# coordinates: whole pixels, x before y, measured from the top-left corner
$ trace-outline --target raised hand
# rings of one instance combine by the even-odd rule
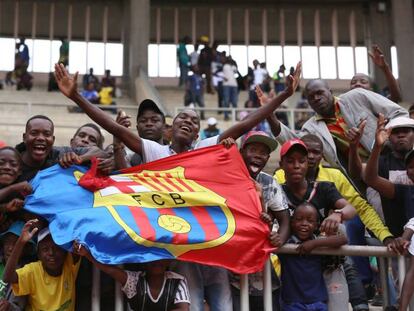
[[[289,75],[286,80],[286,85],[285,92],[287,92],[290,97],[296,90],[299,84],[300,80],[301,73],[302,69],[302,65],[301,62],[298,62],[295,70],[293,74],[294,75]]]
[[[73,77],[69,75],[69,74],[63,64],[55,64],[55,70],[54,75],[59,88],[62,93],[69,98],[73,98],[77,93],[77,84],[78,72],[75,73]]]
[[[231,137],[228,137],[223,139],[218,143],[221,144],[227,149],[230,149],[232,146],[236,144],[235,140]]]
[[[125,111],[119,110],[117,115],[116,120],[117,123],[127,128],[130,128],[131,126],[131,120],[130,122],[131,117],[124,112]]]
[[[385,128],[386,120],[383,114],[380,113],[377,122],[377,126],[375,138],[375,144],[381,148],[388,139],[391,133],[392,128],[386,129]]]
[[[382,51],[377,44],[372,46],[372,51],[368,52],[369,55],[372,60],[378,67],[383,68],[388,65],[385,60],[384,55]]]
[[[23,228],[19,239],[23,242],[25,243],[32,239],[38,230],[38,229],[36,226],[38,219],[33,219],[26,222]]]
[[[363,136],[364,130],[365,127],[367,122],[366,120],[362,120],[358,126],[359,127],[353,127],[346,132],[345,135],[349,141],[351,145],[358,146],[360,142],[361,137]]]

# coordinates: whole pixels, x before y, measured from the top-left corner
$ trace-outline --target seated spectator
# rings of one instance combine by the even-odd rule
[[[111,72],[108,68],[106,71],[105,69],[105,74],[101,81],[101,87],[112,87],[115,93],[116,84],[116,80],[115,77],[111,76]]]
[[[213,117],[209,117],[207,121],[207,128],[206,128],[202,130],[200,135],[200,139],[204,139],[219,135],[222,131],[218,128],[217,127],[217,119]]]
[[[17,221],[12,224],[8,230],[0,235],[0,239],[2,246],[2,251],[3,255],[2,260],[1,274],[0,277],[2,280],[3,276],[4,268],[7,263],[18,240],[21,234],[25,222]],[[27,296],[14,296],[11,285],[0,281],[0,291],[4,294],[3,298],[0,298],[0,310],[21,311],[25,309],[27,302]],[[35,249],[35,243],[31,239],[28,244],[25,245],[22,256],[19,260],[17,266],[20,267],[30,262],[30,259]]]
[[[317,209],[310,202],[303,202],[297,206],[293,213],[291,220],[291,231],[292,235],[287,242],[290,243],[298,244],[297,251],[301,256],[280,254],[278,255],[281,261],[282,299],[282,311],[310,310],[316,310],[321,311],[328,310],[328,293],[323,274],[322,256],[308,255],[313,249],[320,247],[328,247],[332,248],[339,247],[348,243],[344,234],[333,234],[323,237],[317,238],[315,234],[319,226],[319,217]],[[339,310],[344,308],[348,309],[348,305],[344,306],[336,306],[334,310]],[[271,239],[272,243],[274,234],[272,231]]]
[[[162,310],[169,311],[178,310],[182,311],[189,310],[190,300],[186,279],[182,275],[166,270],[170,260],[161,260],[145,264],[145,271],[132,271],[124,270],[116,266],[102,264],[95,260],[89,251],[83,246],[75,242],[73,249],[79,255],[85,257],[98,268],[109,275],[122,285],[122,290],[127,298],[128,304],[131,310]]]
[[[117,113],[117,108],[115,107],[108,107],[110,106],[114,106],[117,104],[113,101],[114,89],[114,88],[110,86],[106,87],[102,87],[99,92],[98,94],[99,98],[99,102],[102,106],[101,107],[102,110],[108,110],[115,114]]]
[[[64,250],[54,243],[48,228],[41,230],[37,236],[37,253],[39,260],[35,262],[25,265],[19,269],[18,262],[25,246],[33,237],[38,230],[35,226],[38,221],[34,219],[26,222],[6,265],[3,278],[6,283],[12,284],[13,292],[16,296],[28,295],[28,306],[29,310],[74,310],[75,302],[75,283],[80,262],[79,256],[68,254]]]
[[[88,86],[91,82],[93,85],[95,90],[98,90],[99,88],[99,81],[97,77],[93,74],[93,68],[90,68],[89,71],[89,73],[83,76],[83,80],[82,85],[84,89],[87,89]]]
[[[89,82],[91,83],[88,83],[85,89],[83,90],[81,95],[87,99],[89,101],[95,104],[99,104],[99,95],[95,88],[95,86],[93,82]]]

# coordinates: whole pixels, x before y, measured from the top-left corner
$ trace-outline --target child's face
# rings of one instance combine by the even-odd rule
[[[21,173],[21,168],[20,163],[14,151],[7,149],[3,149],[5,150],[0,151],[0,186],[7,186],[13,183]]]
[[[317,220],[318,218],[316,209],[306,206],[301,206],[296,209],[294,214],[291,220],[291,227],[292,233],[296,235],[301,241],[305,241],[310,239],[317,227]]]
[[[302,151],[296,150],[292,150],[282,157],[281,162],[281,166],[285,173],[286,180],[293,183],[298,183],[304,180],[308,169],[308,159],[306,154]]]
[[[31,120],[27,127],[27,129],[23,136],[23,139],[27,149],[28,153],[34,162],[40,164],[44,162],[52,149],[55,138],[54,135],[54,131],[52,123],[48,120],[39,118]]]
[[[248,170],[251,177],[255,178],[262,170],[266,164],[270,156],[270,149],[265,144],[257,142],[253,142],[244,146],[241,150],[241,154]]]
[[[18,238],[19,237],[12,233],[9,233],[5,235],[3,239],[3,253],[4,261],[6,264],[11,254],[18,239]]]
[[[41,262],[43,267],[49,275],[53,276],[57,276],[61,275],[65,258],[67,252],[54,243],[50,235],[39,242],[38,247],[38,257]]]

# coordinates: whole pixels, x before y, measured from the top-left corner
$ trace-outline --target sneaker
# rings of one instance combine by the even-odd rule
[[[374,306],[382,306],[383,304],[383,298],[381,294],[378,293],[373,297],[371,305]]]

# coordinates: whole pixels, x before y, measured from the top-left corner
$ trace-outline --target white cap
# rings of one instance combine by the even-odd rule
[[[43,229],[38,233],[37,238],[37,244],[49,235],[50,235],[50,231],[48,227],[47,227]]]
[[[387,125],[385,127],[386,129],[391,128],[414,128],[414,119],[413,119],[406,117],[398,117],[389,121]]]
[[[211,126],[213,125],[216,125],[217,123],[217,119],[213,117],[210,117],[209,119],[208,117],[207,124]]]

